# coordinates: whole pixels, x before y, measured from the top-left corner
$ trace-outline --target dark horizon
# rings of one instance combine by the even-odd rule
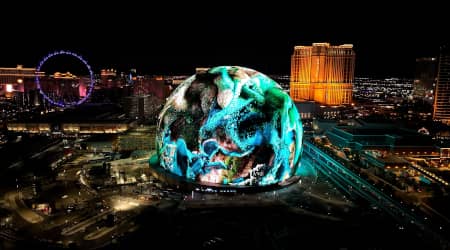
[[[0,67],[14,67],[18,64],[22,64],[26,67],[35,67],[47,53],[57,50],[70,50],[80,54],[88,61],[96,72],[103,68],[114,68],[120,71],[127,71],[132,68],[143,74],[193,74],[196,67],[207,67],[221,65],[238,65],[252,68],[267,74],[290,74],[290,58],[295,45],[310,45],[314,42],[328,42],[333,45],[352,43],[356,54],[356,76],[393,77],[413,77],[416,58],[438,56],[440,46],[446,43],[444,17],[435,6],[421,6],[410,13],[404,13],[401,9],[376,7],[355,12],[347,10],[345,6],[327,8],[319,17],[310,13],[296,12],[293,6],[266,6],[233,8],[229,7],[207,11],[197,9],[181,12],[170,7],[155,6],[151,9],[143,6],[129,5],[111,9],[93,8],[74,3],[66,6],[51,6],[44,9],[39,5],[40,12],[32,8],[21,9],[20,21],[32,25],[24,31],[22,24],[16,19],[6,16],[0,17],[5,26],[4,33],[8,39],[3,39],[0,51]],[[18,5],[11,8],[18,10]],[[304,6],[308,9],[314,9],[309,6]]]

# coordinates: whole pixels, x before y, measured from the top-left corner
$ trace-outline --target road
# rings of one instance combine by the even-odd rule
[[[66,236],[72,235],[79,232],[84,230],[88,227],[94,224],[104,216],[112,212],[114,210],[110,209],[91,217],[73,226],[64,228],[61,233],[61,235]]]
[[[44,219],[43,217],[32,210],[32,209],[28,208],[22,199],[20,199],[20,192],[18,192],[13,191],[5,194],[5,200],[9,203],[10,207],[16,211],[18,215],[19,215],[25,220],[28,222],[33,224],[42,222]]]

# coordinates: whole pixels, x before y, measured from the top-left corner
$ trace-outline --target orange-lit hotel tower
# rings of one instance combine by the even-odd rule
[[[290,92],[291,97],[294,101],[313,100],[322,104],[331,105],[351,104],[352,100],[352,87],[354,79],[355,54],[352,44],[347,44],[336,46],[332,46],[328,43],[313,43],[313,46],[296,46],[291,59],[291,69]]]
[[[449,45],[441,46],[441,51],[439,61],[437,82],[435,90],[435,94],[433,114],[433,119],[441,121],[445,123],[450,124],[450,49]]]

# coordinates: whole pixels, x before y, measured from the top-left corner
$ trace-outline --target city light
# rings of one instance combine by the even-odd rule
[[[113,61],[115,51],[104,46],[93,62],[105,64],[90,66],[80,55],[64,50],[58,50],[43,57],[37,68],[15,67],[0,67],[0,147],[2,195],[0,202],[0,246],[22,249],[54,248],[59,249],[137,248],[149,245],[178,249],[227,248],[236,246],[244,248],[295,249],[301,246],[313,249],[353,248],[358,249],[386,249],[395,248],[446,249],[449,245],[450,125],[447,121],[449,84],[446,76],[450,59],[442,49],[440,57],[417,58],[415,78],[401,78],[396,68],[378,75],[385,65],[372,63],[364,39],[341,41],[343,45],[333,46],[328,43],[314,43],[310,46],[295,46],[297,35],[286,46],[295,48],[291,58],[291,74],[271,66],[289,63],[289,51],[279,57],[264,49],[256,58],[258,65],[243,57],[254,53],[229,53],[233,58],[222,61],[218,52],[213,50],[214,60],[199,56],[195,61],[204,65],[190,64],[191,70],[181,71],[182,58],[190,55],[190,46],[173,47],[169,56],[148,52],[141,55],[156,55],[143,66],[128,64],[138,52],[138,47],[128,49],[129,58],[121,62]],[[263,47],[256,44],[264,40],[239,35],[243,28],[230,26],[229,36],[242,42],[251,42],[258,50]],[[213,66],[223,61],[248,62],[248,66],[264,68],[270,75],[242,66]],[[355,78],[355,50],[374,71],[359,71]],[[397,55],[405,55],[413,46],[407,46],[404,52],[380,54],[386,64]],[[52,69],[45,73],[41,71],[47,61],[61,55],[71,59],[47,63],[45,71],[55,65],[62,74]],[[162,41],[168,33],[157,31],[154,39]],[[188,38],[193,39],[210,29],[203,29]],[[84,42],[82,53],[93,53]],[[217,48],[229,52],[224,41]],[[199,48],[216,41],[208,38]],[[314,235],[321,239],[325,235],[328,240],[310,240]],[[26,49],[18,58],[35,51]],[[90,74],[79,74],[80,67]],[[178,58],[169,64],[162,61]],[[274,64],[265,64],[265,57]],[[356,48],[346,42],[358,43]],[[187,33],[177,33],[178,39]],[[85,34],[86,41],[93,37]]]
[[[113,207],[115,211],[125,211],[129,210],[134,209],[139,206],[139,205],[140,204],[135,201],[131,200],[128,198],[118,198],[113,201]]]
[[[13,86],[12,84],[6,84],[6,92],[10,93],[14,91]]]

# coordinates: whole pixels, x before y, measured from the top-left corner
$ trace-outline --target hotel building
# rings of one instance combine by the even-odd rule
[[[448,46],[442,46],[439,60],[438,73],[438,78],[435,91],[435,97],[433,111],[433,120],[439,120],[445,123],[450,124],[450,52]]]
[[[355,55],[352,44],[347,44],[336,46],[332,46],[328,43],[313,43],[312,46],[295,46],[294,52],[291,58],[291,69],[290,92],[291,98],[296,101],[312,100],[325,105],[340,105],[351,104],[352,100],[352,88],[354,79]]]

